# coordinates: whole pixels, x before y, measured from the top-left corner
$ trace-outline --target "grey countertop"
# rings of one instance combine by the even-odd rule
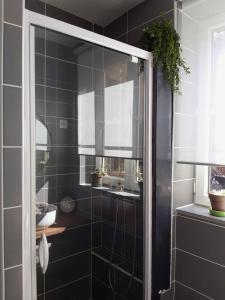
[[[188,216],[192,218],[199,219],[208,222],[220,225],[225,226],[225,217],[215,217],[210,215],[209,213],[209,209],[206,207],[194,204],[191,204],[189,205],[177,208],[176,210],[178,217],[179,215],[184,216]]]

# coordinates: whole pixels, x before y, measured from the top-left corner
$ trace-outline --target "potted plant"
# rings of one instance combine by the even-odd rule
[[[154,22],[149,26],[143,29],[143,34],[140,41],[140,46],[144,49],[153,53],[153,59],[154,65],[162,69],[164,76],[171,88],[171,90],[180,93],[179,89],[180,77],[180,69],[183,68],[186,73],[190,73],[190,69],[186,65],[185,61],[182,57],[182,50],[180,44],[180,36],[176,31],[172,22],[164,20]]]
[[[225,212],[225,189],[220,189],[222,190],[213,190],[209,192],[209,197],[211,204],[213,212],[214,211],[216,211]]]
[[[92,187],[101,187],[103,182],[103,176],[107,175],[106,174],[104,170],[102,169],[96,169],[95,172],[91,173],[91,183]]]

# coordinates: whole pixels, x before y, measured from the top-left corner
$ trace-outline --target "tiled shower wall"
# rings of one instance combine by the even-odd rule
[[[156,239],[155,243],[156,245],[153,251],[155,258],[155,271],[154,278],[158,278],[157,282],[153,283],[155,287],[154,297],[157,299],[159,290],[165,288],[169,288],[170,274],[169,270],[170,254],[170,235],[171,213],[171,196],[172,168],[171,164],[172,144],[172,102],[171,95],[163,78],[161,72],[155,70],[154,75],[154,94],[153,98],[154,106],[154,121],[155,141],[154,139],[155,155],[154,176],[158,183],[153,183],[153,190],[156,206],[154,207],[155,225]],[[153,22],[162,19],[161,14],[165,14],[163,18],[174,21],[174,1],[157,1],[147,0],[129,11],[107,26],[104,30],[105,35],[135,46],[139,46],[139,41],[142,34],[142,30]],[[160,298],[164,299],[173,299],[174,277],[174,270],[171,270],[171,279],[172,289]],[[161,193],[162,189],[167,192]],[[156,262],[158,256],[159,260]],[[162,220],[162,214],[164,217]]]
[[[79,294],[90,299],[91,257],[92,240],[91,235],[92,230],[91,217],[91,191],[79,186],[79,178],[80,160],[78,155],[77,138],[77,100],[79,87],[75,79],[77,73],[81,81],[80,74],[86,75],[87,87],[90,87],[91,81],[88,76],[92,71],[86,66],[76,65],[72,49],[56,42],[60,37],[63,41],[63,35],[58,35],[40,28],[35,28],[35,55],[36,67],[35,65],[36,118],[46,126],[49,134],[48,145],[51,154],[48,163],[43,167],[36,163],[36,188],[37,202],[45,202],[57,206],[57,213],[56,226],[65,227],[65,232],[49,237],[47,241],[51,243],[50,251],[50,261],[46,274],[42,275],[41,268],[37,266],[37,289],[38,299],[52,299]],[[75,208],[72,213],[67,214],[60,210],[60,202],[66,197],[70,197],[70,202]],[[92,53],[91,49],[83,53],[85,57],[79,57],[79,64],[82,61],[87,63],[91,61]],[[55,41],[49,39],[54,34]]]
[[[1,245],[1,278],[0,299],[9,300],[22,300],[22,202],[22,144],[23,146],[22,136],[22,42],[23,8],[24,4],[22,0],[0,0],[1,44],[1,104],[1,167],[1,191],[1,240],[5,244]]]

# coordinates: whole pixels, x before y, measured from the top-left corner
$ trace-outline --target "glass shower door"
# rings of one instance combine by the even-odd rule
[[[36,230],[36,259],[37,299],[99,300],[104,299],[144,299],[143,287],[144,245],[143,152],[144,112],[144,64],[140,59],[89,43],[82,40],[40,27],[35,27],[35,125],[36,191],[35,208]]]

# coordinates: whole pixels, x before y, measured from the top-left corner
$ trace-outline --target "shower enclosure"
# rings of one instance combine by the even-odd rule
[[[24,109],[25,117],[24,159],[25,163],[24,192],[25,200],[24,253],[26,290],[25,299],[60,299],[92,300],[111,299],[151,299],[151,65],[151,57],[150,53],[79,28],[35,13],[26,12],[26,36],[29,40],[24,53],[30,58],[25,67],[26,95]]]

